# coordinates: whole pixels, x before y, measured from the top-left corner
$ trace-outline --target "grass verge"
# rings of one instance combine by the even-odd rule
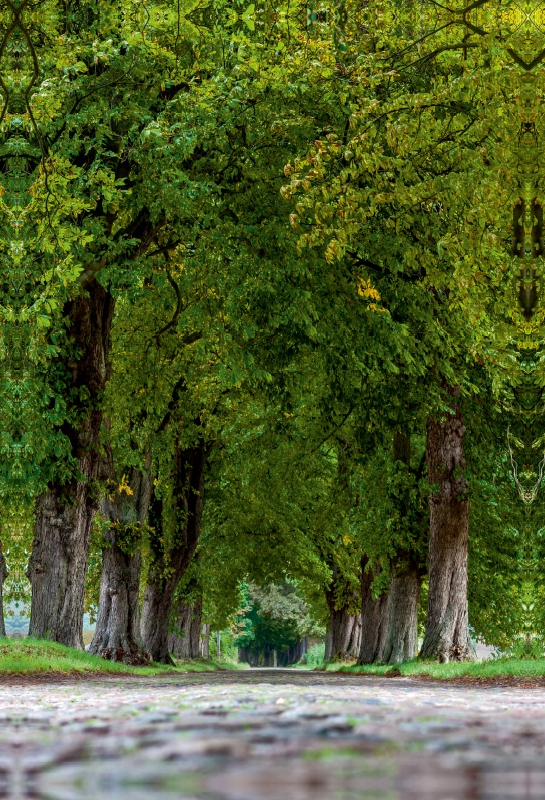
[[[88,675],[97,674],[128,674],[148,676],[179,672],[204,672],[222,669],[231,669],[244,668],[231,662],[199,659],[189,662],[179,662],[174,668],[156,663],[146,667],[131,667],[124,664],[112,662],[54,642],[25,638],[27,639],[5,640],[0,643],[0,675],[46,674],[51,673],[66,675],[73,674]]]
[[[525,660],[510,658],[495,658],[482,661],[472,662],[453,662],[445,664],[421,661],[417,659],[394,666],[378,665],[366,665],[362,666],[330,663],[324,664],[322,668],[326,670],[352,674],[373,675],[388,677],[411,677],[471,683],[496,683],[503,680],[507,683],[512,683],[516,680],[534,680],[545,679],[545,659]]]

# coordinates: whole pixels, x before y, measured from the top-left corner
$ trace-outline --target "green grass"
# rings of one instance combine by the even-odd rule
[[[474,662],[454,662],[443,664],[414,660],[395,666],[373,665],[362,666],[328,663],[321,667],[329,671],[337,671],[345,673],[383,676],[400,674],[404,676],[425,675],[438,679],[454,679],[462,677],[466,677],[484,680],[496,678],[504,678],[513,676],[517,678],[536,678],[545,676],[545,659],[526,660],[511,658],[497,658]]]
[[[148,667],[130,667],[124,664],[115,663],[57,643],[27,638],[12,640],[6,639],[0,645],[0,675],[51,673],[94,673],[117,674],[154,675],[176,672],[203,672],[221,669],[232,669],[243,668],[242,666],[225,661],[199,659],[189,662],[179,662],[174,668],[154,663]]]
[[[247,665],[223,661],[200,659],[179,663],[174,667],[156,664],[146,667],[133,667],[108,661],[53,642],[28,638],[12,640],[6,639],[0,645],[0,675],[61,673],[67,675],[76,673],[85,674],[128,674],[148,676],[172,673],[207,672],[222,669],[246,669]],[[440,679],[471,678],[481,680],[500,678],[532,678],[545,677],[545,659],[525,660],[510,658],[498,658],[479,662],[441,664],[414,660],[395,666],[371,665],[361,666],[332,663],[321,665],[322,669],[354,674],[411,676],[417,675]]]

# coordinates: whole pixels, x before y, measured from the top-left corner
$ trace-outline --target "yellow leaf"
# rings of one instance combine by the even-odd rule
[[[358,280],[358,284],[357,289],[358,295],[366,299],[372,300],[377,302],[381,299],[378,291],[372,286],[371,282],[360,277]]]
[[[126,477],[124,474],[118,487],[118,493],[120,493],[125,492],[127,495],[132,496],[133,492],[129,486],[126,481]]]

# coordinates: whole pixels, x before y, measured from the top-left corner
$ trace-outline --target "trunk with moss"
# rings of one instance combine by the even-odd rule
[[[187,579],[189,573],[186,573],[186,578],[181,581],[176,591],[171,614],[171,621],[168,638],[169,651],[174,658],[185,660],[199,658],[202,650],[201,642],[203,597],[202,588],[199,581],[198,558],[198,553],[193,560],[191,568],[193,574]]]
[[[151,536],[151,563],[143,602],[141,628],[144,644],[154,661],[167,664],[172,663],[168,641],[170,617],[175,592],[179,582],[190,565],[199,541],[204,503],[204,486],[209,446],[201,439],[196,445],[185,449],[177,448],[175,455],[174,478],[175,487],[174,496],[178,526],[173,542],[165,548],[162,539],[163,501],[154,495],[150,510],[150,522],[154,532]]]
[[[358,656],[361,638],[361,614],[354,612],[359,605],[359,597],[350,594],[350,588],[346,586],[337,566],[335,564],[332,569],[332,577],[331,582],[325,594],[329,610],[330,622],[330,640],[326,649],[326,660],[337,659],[346,659]]]
[[[386,664],[398,664],[415,657],[417,652],[418,631],[418,608],[423,575],[422,569],[418,565],[412,564],[408,561],[401,566],[393,567],[390,585],[387,628],[385,644],[382,659]]]
[[[384,593],[377,597],[373,597],[372,585],[375,578],[379,576],[381,569],[380,564],[376,563],[372,569],[368,570],[368,559],[365,555],[362,561],[361,590],[362,594],[362,621],[361,644],[358,663],[362,665],[382,662],[386,638],[388,618],[389,595]]]
[[[147,517],[151,494],[151,481],[149,460],[143,472],[134,468],[128,470],[126,481],[121,487],[116,476],[111,448],[107,447],[101,476],[109,493],[100,503],[100,512],[104,525],[104,545],[102,551],[102,569],[97,624],[89,652],[111,660],[133,665],[144,665],[149,663],[150,657],[144,646],[140,630],[139,590],[140,585],[142,529]]]
[[[109,337],[114,305],[113,297],[94,279],[80,296],[65,305],[65,315],[68,321],[67,334],[71,356],[54,366],[64,382],[64,394],[71,421],[63,424],[57,433],[68,440],[75,465],[71,480],[52,479],[48,489],[38,500],[33,545],[27,573],[31,584],[32,596],[29,636],[47,638],[83,650],[83,623],[85,578],[93,520],[98,506],[94,484],[98,474],[102,413],[101,400],[108,376]]]
[[[169,651],[176,659],[187,660],[197,658],[201,656],[202,605],[202,597],[198,597],[193,603],[186,604],[182,602],[178,603],[173,611],[174,621],[174,629],[169,633],[168,640]]]
[[[173,611],[175,621],[174,628],[168,635],[168,650],[176,658],[187,660],[193,658],[197,658],[201,655],[202,597],[198,597],[194,603],[178,603]]]
[[[397,664],[416,657],[417,648],[418,608],[422,581],[425,573],[425,559],[419,546],[422,541],[423,515],[411,507],[409,493],[402,493],[401,497],[396,495],[395,500],[398,504],[401,521],[412,526],[411,534],[415,544],[413,549],[402,549],[392,558],[390,566],[391,574],[386,638],[382,659],[387,664]],[[399,430],[394,432],[393,443],[393,459],[403,471],[411,472],[411,443],[410,436]]]

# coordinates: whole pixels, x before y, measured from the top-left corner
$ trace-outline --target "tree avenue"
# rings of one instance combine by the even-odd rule
[[[417,657],[442,661],[472,660],[479,639],[505,652],[539,651],[543,640],[541,484],[545,435],[540,426],[544,380],[542,347],[543,169],[539,148],[545,88],[545,41],[537,41],[531,0],[525,13],[495,1],[447,6],[398,0],[308,4],[180,3],[0,0],[0,216],[2,389],[1,554],[4,617],[17,601],[29,614],[29,635],[82,649],[84,611],[97,617],[90,653],[134,665],[207,655],[209,630],[226,631],[251,663],[298,660],[312,640],[326,639],[323,658],[394,665]]]

